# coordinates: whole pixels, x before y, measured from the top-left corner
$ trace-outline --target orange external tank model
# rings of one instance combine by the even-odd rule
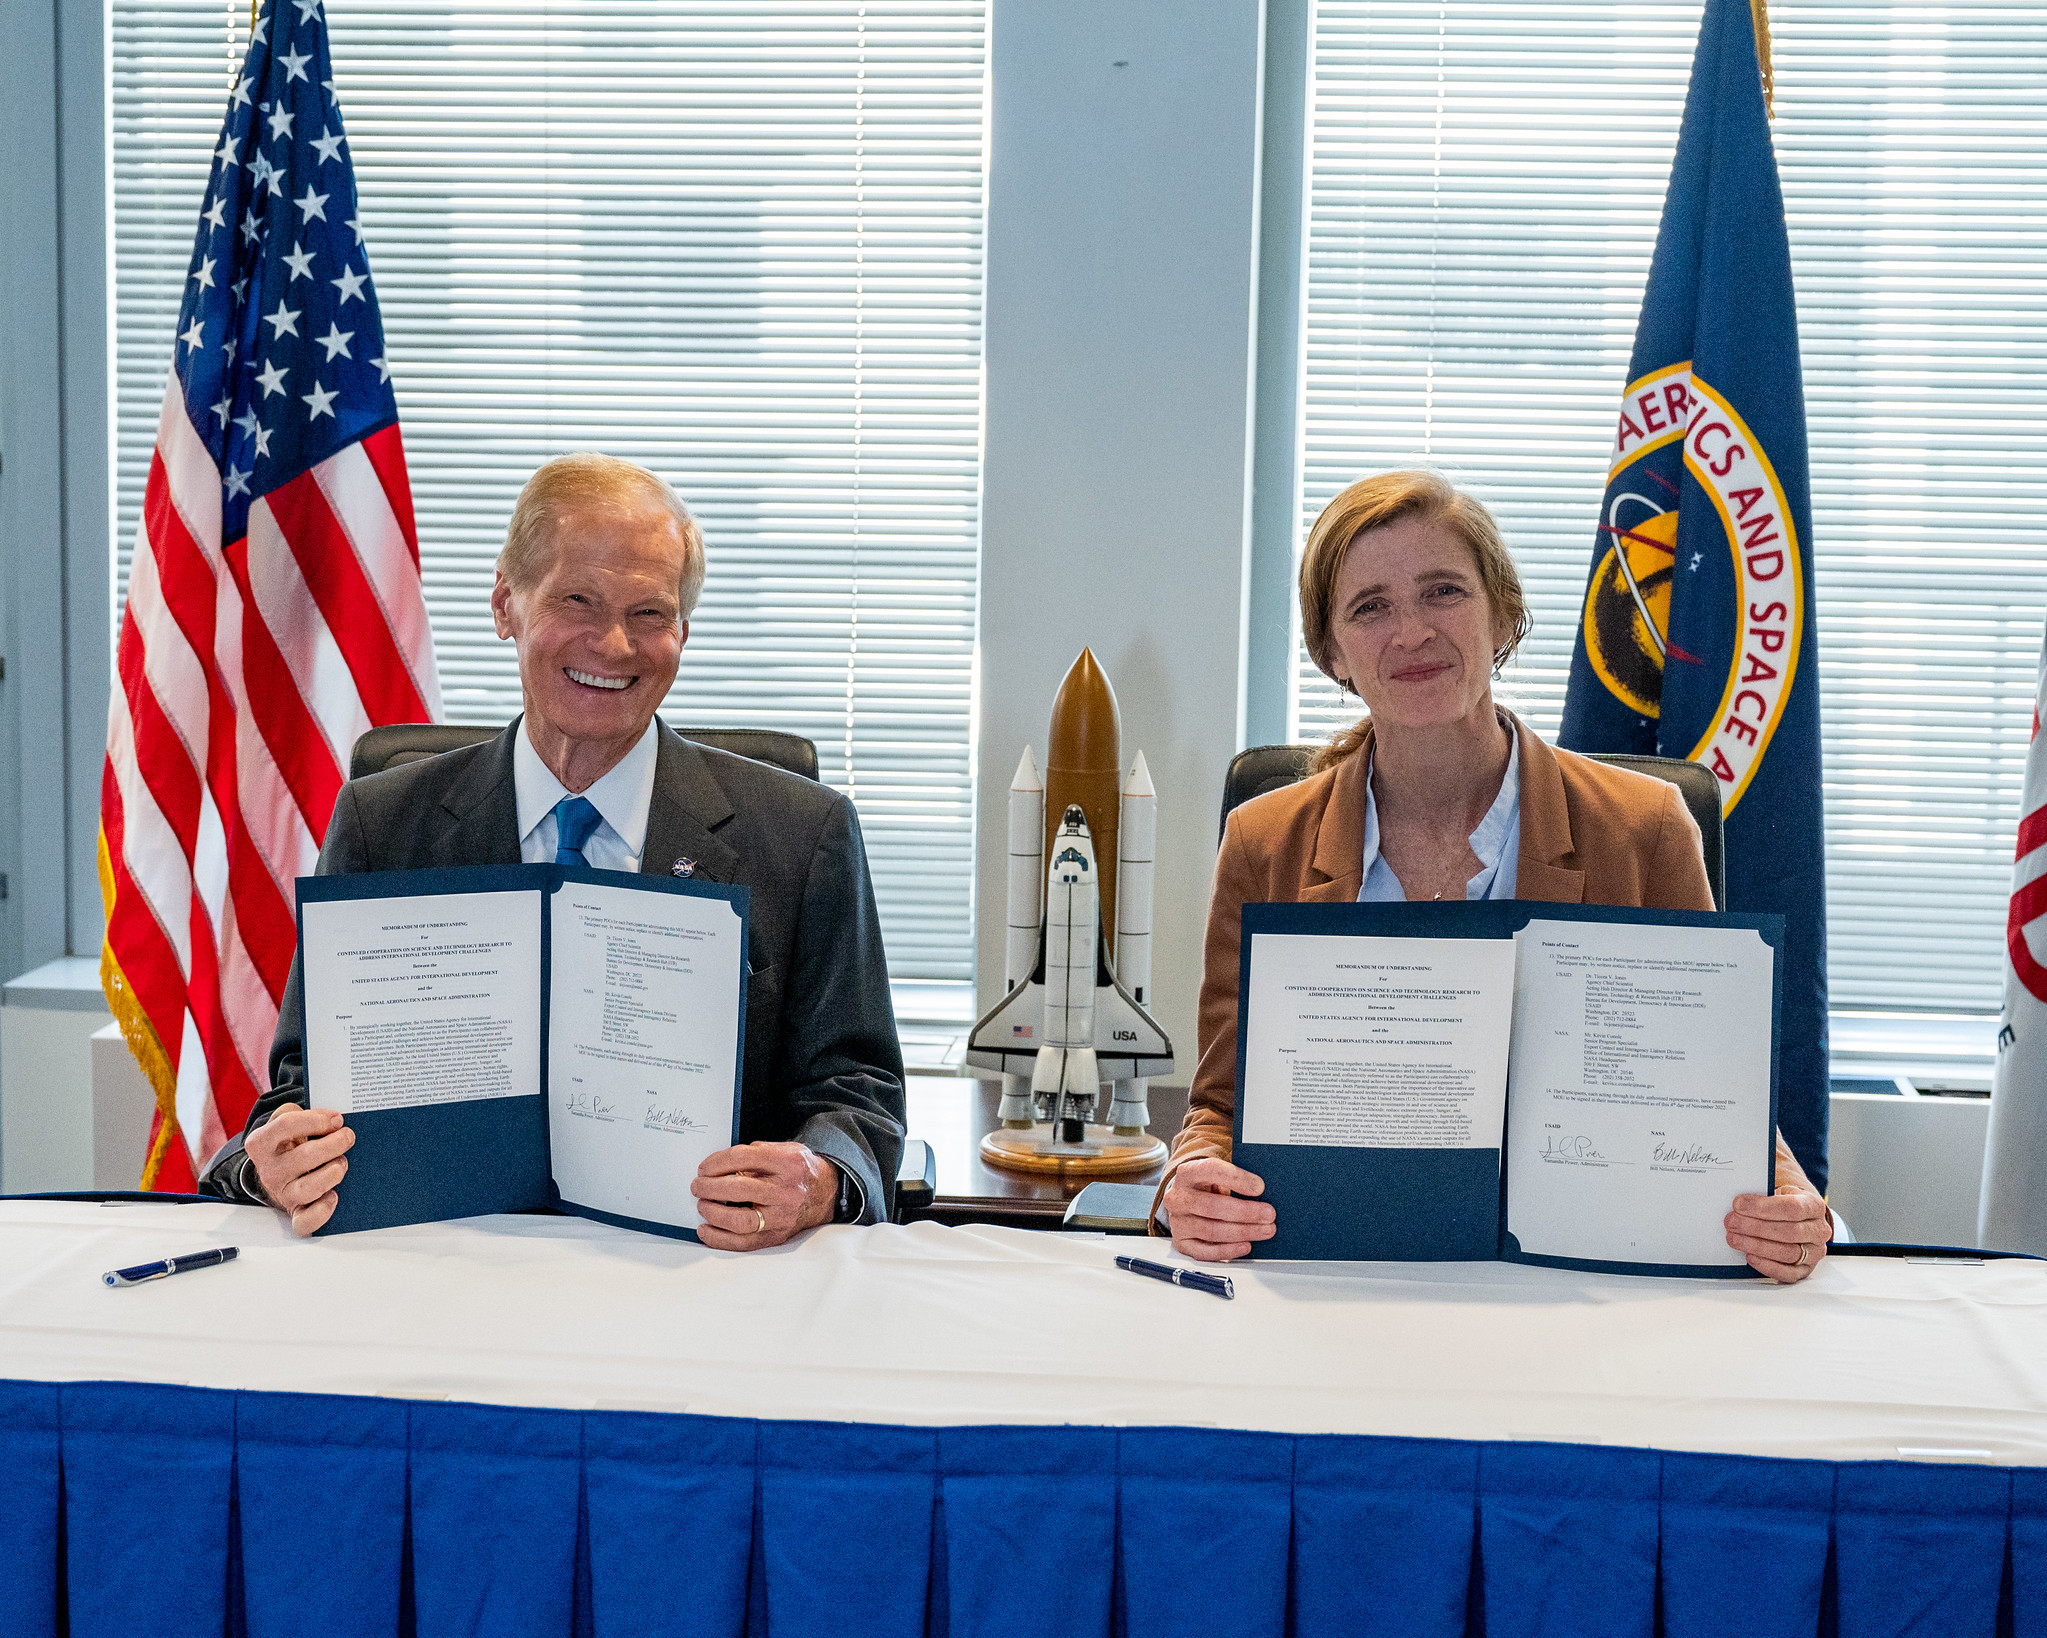
[[[1090,650],[1084,647],[1063,681],[1054,701],[1049,727],[1044,778],[1043,859],[1053,857],[1052,839],[1068,807],[1079,805],[1086,818],[1098,866],[1102,931],[1108,948],[1114,948],[1121,777],[1120,715],[1113,688]]]

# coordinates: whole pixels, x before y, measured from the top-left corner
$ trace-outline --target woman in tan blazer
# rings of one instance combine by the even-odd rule
[[[1492,698],[1491,681],[1530,627],[1519,579],[1489,512],[1432,472],[1396,472],[1362,480],[1335,497],[1312,529],[1299,577],[1304,639],[1321,670],[1364,700],[1370,714],[1327,745],[1304,781],[1242,804],[1227,822],[1211,896],[1199,1014],[1199,1058],[1187,1113],[1158,1202],[1178,1251],[1208,1261],[1241,1257],[1273,1233],[1274,1209],[1258,1199],[1263,1180],[1231,1163],[1241,905],[1250,902],[1487,898],[1711,910],[1698,832],[1674,785],[1552,748]],[[1727,1240],[1759,1272],[1784,1283],[1804,1278],[1826,1252],[1832,1218],[1779,1135],[1775,1195],[1737,1195],[1726,1218]]]

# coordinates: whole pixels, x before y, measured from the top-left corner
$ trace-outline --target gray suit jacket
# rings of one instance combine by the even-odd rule
[[[905,1128],[902,1068],[880,931],[857,818],[846,797],[792,773],[684,740],[662,724],[642,865],[643,873],[667,874],[680,857],[694,860],[697,876],[750,889],[750,961],[739,1141],[800,1141],[851,1172],[865,1195],[864,1222],[888,1219]],[[493,740],[347,783],[340,792],[316,869],[321,875],[468,865],[518,864],[521,858],[513,768],[515,721]],[[256,1102],[244,1136],[286,1103],[306,1106],[300,965],[294,956],[270,1058],[270,1090]],[[239,1137],[210,1162],[200,1187],[225,1199],[264,1204]]]

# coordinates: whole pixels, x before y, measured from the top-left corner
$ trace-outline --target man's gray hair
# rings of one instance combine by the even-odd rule
[[[681,618],[688,619],[697,604],[705,576],[705,549],[701,530],[672,487],[661,476],[636,463],[602,453],[581,451],[550,459],[533,474],[519,495],[496,566],[509,585],[522,590],[532,586],[542,574],[555,529],[564,515],[593,510],[632,510],[651,503],[668,511],[675,519],[685,550],[678,591]]]

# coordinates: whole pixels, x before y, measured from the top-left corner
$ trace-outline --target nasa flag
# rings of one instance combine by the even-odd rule
[[[2047,648],[2043,648],[2006,933],[2005,1005],[1989,1115],[1977,1243],[1989,1248],[2047,1255],[2047,968],[2041,958],[2047,947],[2047,841],[2047,742],[2039,732],[2040,712],[2047,707]]]
[[[1818,695],[1805,418],[1788,241],[1750,0],[1707,0],[1670,181],[1621,406],[1559,736],[1574,751],[1660,754],[1697,761],[1717,775],[1726,822],[1727,910],[1780,913],[1787,919],[1779,1082],[1781,1130],[1816,1186],[1826,1187],[1828,1067],[1824,856]]]

